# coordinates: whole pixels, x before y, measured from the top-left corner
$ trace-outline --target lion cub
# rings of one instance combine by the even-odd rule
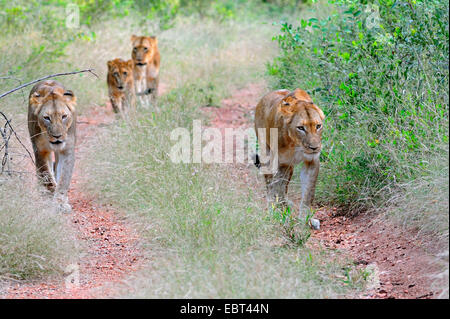
[[[305,213],[308,213],[315,194],[315,188],[320,166],[319,157],[321,150],[322,133],[324,114],[320,108],[315,105],[309,95],[301,89],[297,89],[292,92],[285,90],[280,90],[269,93],[263,97],[256,107],[255,116],[255,131],[262,150],[271,155],[270,164],[275,164],[274,171],[264,174],[266,182],[269,200],[286,206],[289,202],[286,198],[288,186],[294,171],[294,166],[303,161],[300,178],[302,196],[299,211],[299,218],[303,218]],[[278,133],[277,144],[277,149],[271,149],[271,128],[275,128]],[[313,228],[318,228],[318,220],[312,220]],[[255,163],[259,168],[261,164],[257,155]],[[261,135],[265,132],[265,142]]]
[[[160,54],[158,48],[158,39],[154,36],[149,37],[132,35],[131,37],[132,47],[132,58],[134,66],[133,72],[135,81],[135,87],[137,95],[139,95],[140,100],[144,105],[148,105],[151,101],[156,101],[158,93],[160,60]]]
[[[125,61],[119,58],[107,62],[108,69],[107,80],[109,95],[112,106],[115,113],[125,114],[130,108],[135,108],[135,93],[133,71],[133,63],[131,60]]]
[[[48,80],[37,83],[32,89],[29,96],[28,119],[28,127],[35,156],[35,162],[37,174],[42,183],[53,193],[55,198],[62,209],[67,212],[71,212],[71,207],[68,201],[67,192],[70,185],[75,159],[76,125],[76,98],[72,91],[65,89],[61,83],[52,80]]]

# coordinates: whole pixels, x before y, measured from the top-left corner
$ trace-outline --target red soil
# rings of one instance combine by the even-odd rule
[[[413,233],[387,221],[371,216],[360,216],[353,218],[348,218],[335,214],[335,209],[323,208],[315,215],[321,222],[321,229],[313,233],[313,239],[317,240],[323,247],[330,249],[339,249],[349,255],[360,268],[370,264],[376,265],[379,273],[379,284],[362,294],[357,298],[425,298],[429,299],[437,296],[439,292],[431,287],[433,273],[439,272],[439,266],[435,263],[435,259],[424,250],[422,244]]]

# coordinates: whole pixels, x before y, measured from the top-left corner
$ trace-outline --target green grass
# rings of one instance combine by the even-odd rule
[[[316,104],[321,107],[326,115],[321,158],[321,170],[315,199],[321,204],[341,206],[341,213],[352,216],[364,211],[379,213],[419,236],[426,244],[435,246],[433,253],[447,257],[436,259],[446,265],[447,273],[441,286],[448,297],[448,244],[449,214],[448,144],[449,138],[449,47],[448,18],[449,9],[447,1],[376,1],[372,3],[357,0],[345,1],[338,0],[326,4],[322,2],[314,8],[311,18],[281,25],[277,38],[281,53],[267,67],[271,88],[302,88],[310,92]],[[376,24],[370,24],[372,12],[376,12]]]
[[[366,1],[336,1],[332,4],[316,6],[314,18],[297,21],[293,24],[282,24],[277,38],[281,52],[267,68],[273,89],[282,87],[290,89],[300,87],[310,92],[314,100],[324,111],[326,115],[323,143],[321,176],[317,189],[317,199],[323,203],[340,204],[350,214],[382,205],[400,185],[422,177],[430,171],[429,159],[437,154],[448,154],[448,149],[442,148],[448,141],[448,4],[444,1],[417,1],[411,6],[405,1],[394,2],[388,1],[377,2],[379,21],[376,27],[369,27]]]
[[[270,39],[275,27],[259,21],[227,21],[220,23],[206,19],[199,21],[182,18],[174,28],[159,34],[162,56],[161,81],[171,90],[159,100],[160,113],[142,110],[135,123],[118,122],[104,129],[91,145],[91,155],[83,160],[83,169],[89,177],[89,189],[105,202],[110,202],[124,211],[140,226],[144,238],[144,249],[149,260],[149,266],[127,283],[132,290],[125,293],[126,297],[179,298],[187,297],[258,298],[305,298],[334,297],[349,293],[362,286],[363,282],[359,273],[350,271],[353,267],[350,262],[335,252],[316,251],[290,241],[283,226],[266,209],[262,198],[263,184],[256,179],[256,169],[252,174],[250,185],[245,184],[232,166],[197,164],[175,164],[170,161],[170,132],[177,127],[191,128],[193,119],[204,118],[198,107],[206,105],[217,105],[234,90],[251,83],[264,83],[264,66],[276,53],[276,45]]]

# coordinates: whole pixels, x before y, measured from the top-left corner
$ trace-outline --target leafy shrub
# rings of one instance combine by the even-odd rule
[[[292,88],[301,87],[311,93],[316,103],[323,108],[327,116],[323,152],[321,156],[323,167],[318,188],[318,198],[354,208],[366,208],[381,198],[385,198],[389,187],[427,173],[429,156],[446,150],[439,146],[448,143],[448,71],[449,62],[448,1],[382,1],[345,0],[332,2],[332,11],[325,19],[300,20],[298,27],[288,23],[281,24],[281,34],[276,37],[282,52],[267,68],[274,88]]]

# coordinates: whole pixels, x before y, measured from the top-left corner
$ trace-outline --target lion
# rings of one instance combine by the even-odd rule
[[[266,171],[264,175],[266,183],[269,201],[279,203],[283,206],[291,205],[286,197],[289,183],[293,174],[294,166],[303,161],[303,165],[300,174],[302,196],[298,216],[301,220],[309,211],[315,194],[315,188],[320,166],[319,160],[322,144],[322,134],[324,115],[323,111],[314,104],[310,96],[300,88],[293,91],[281,90],[271,92],[264,96],[257,105],[255,113],[255,131],[261,150],[271,157],[265,162],[275,166],[272,171]],[[270,148],[276,143],[271,143],[271,128],[278,132],[277,149]],[[256,155],[255,166],[261,167],[260,156]],[[312,220],[313,227],[317,228],[318,220]]]
[[[76,127],[76,98],[73,92],[64,88],[62,84],[53,80],[48,80],[37,83],[32,89],[29,96],[28,119],[28,128],[34,152],[36,171],[39,179],[54,196],[63,211],[70,212],[71,208],[69,203],[67,194],[71,181],[75,159]]]
[[[136,94],[139,95],[140,100],[144,105],[148,105],[151,101],[156,101],[158,93],[160,61],[160,54],[158,48],[158,39],[154,36],[146,37],[148,36],[141,36],[131,35],[132,48],[132,58],[134,65],[133,74],[134,74]]]
[[[117,59],[111,60],[107,62],[108,71],[107,78],[107,82],[110,100],[115,113],[125,114],[130,108],[134,110],[135,109],[136,97],[135,92],[133,71],[134,65],[132,60],[125,61],[118,58]]]

